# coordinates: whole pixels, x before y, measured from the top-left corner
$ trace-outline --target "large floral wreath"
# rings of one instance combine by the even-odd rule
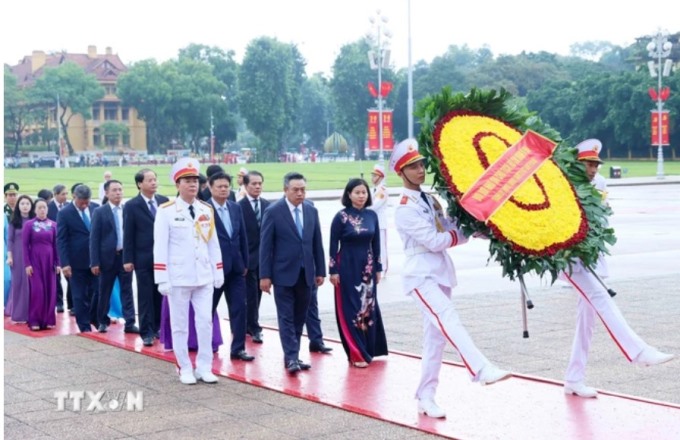
[[[490,238],[490,258],[499,262],[503,269],[503,275],[513,279],[531,271],[539,275],[550,273],[554,282],[560,271],[569,270],[571,264],[580,259],[586,266],[593,267],[599,255],[616,241],[613,229],[608,227],[607,217],[611,212],[587,178],[584,165],[578,161],[576,149],[563,144],[560,134],[529,112],[512,106],[510,102],[512,97],[507,91],[481,91],[473,88],[469,94],[453,94],[448,87],[440,93],[419,101],[416,113],[420,120],[421,131],[418,137],[421,152],[428,160],[428,170],[434,174],[434,187],[448,203],[449,214],[456,219],[466,235],[481,234]],[[493,162],[521,138],[526,130],[531,130],[558,143],[550,159],[541,165],[486,222],[479,221],[460,206],[459,200]]]

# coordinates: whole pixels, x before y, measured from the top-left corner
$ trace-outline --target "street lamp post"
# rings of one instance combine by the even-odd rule
[[[382,163],[384,159],[383,147],[384,149],[383,130],[383,108],[382,85],[382,68],[386,66],[389,62],[389,51],[386,47],[390,37],[392,36],[389,30],[385,27],[388,21],[387,17],[381,14],[379,9],[375,16],[368,19],[375,28],[377,37],[376,42],[377,53],[374,51],[369,51],[369,58],[372,70],[377,68],[378,74],[378,95],[377,99],[378,107],[378,124],[379,132],[378,136],[379,144],[379,159]]]
[[[657,179],[664,179],[663,151],[662,116],[664,101],[662,97],[662,76],[669,76],[672,65],[672,60],[667,59],[664,66],[661,59],[666,58],[671,54],[672,44],[667,38],[667,33],[663,32],[660,29],[647,46],[648,54],[653,60],[648,63],[650,75],[658,78],[657,91],[656,95],[658,118],[657,134],[658,138],[657,167]]]
[[[215,163],[214,156],[214,122],[213,113],[211,109],[210,118],[210,161],[211,163]]]

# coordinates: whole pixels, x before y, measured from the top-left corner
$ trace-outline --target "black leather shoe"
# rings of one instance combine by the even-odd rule
[[[263,342],[262,333],[260,332],[256,332],[252,334],[252,342],[260,344],[264,343]]]
[[[135,325],[129,327],[125,327],[124,332],[124,333],[139,334],[139,328]]]
[[[56,308],[57,312],[58,313],[62,313],[64,312],[64,308],[63,306],[59,306]]]
[[[108,326],[104,324],[100,324],[98,327],[98,332],[102,333],[106,333],[107,331]]]
[[[300,369],[304,371],[307,370],[311,369],[311,365],[303,362],[302,361],[298,359],[298,364],[300,367]]]
[[[286,365],[286,369],[289,374],[294,375],[298,373],[301,369],[301,368],[297,361],[288,361]]]
[[[331,347],[327,347],[322,343],[320,344],[310,344],[309,349],[310,352],[315,352],[325,354],[331,352],[333,349]]]
[[[146,337],[142,339],[143,341],[143,345],[147,347],[153,346],[153,337]]]
[[[242,350],[237,353],[231,353],[230,356],[231,359],[236,360],[236,359],[248,362],[254,360],[255,358],[254,356],[248,355],[246,351]]]

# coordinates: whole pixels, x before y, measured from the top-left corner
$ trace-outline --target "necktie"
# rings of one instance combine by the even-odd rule
[[[220,216],[229,236],[231,237],[233,232],[233,229],[228,209],[224,206],[220,206],[222,207],[219,207]]]
[[[63,204],[59,203],[61,204],[58,204],[58,208],[59,212],[63,207]]]
[[[119,216],[119,212],[121,208],[117,206],[113,208],[114,223],[115,223],[117,238],[117,245],[116,250],[121,250],[123,246],[123,239],[122,235],[123,231],[122,232]]]
[[[148,203],[149,205],[149,209],[153,217],[155,218],[155,217],[157,210],[155,206],[154,200],[149,200]]]
[[[299,207],[295,207],[294,211],[295,215],[295,223],[300,237],[302,238],[303,234],[302,222],[301,221],[300,216],[300,212]]]
[[[189,205],[189,206],[188,210],[189,208],[190,215],[192,219],[195,219],[195,216],[194,209],[193,205]]]
[[[86,227],[89,232],[91,228],[91,223],[89,218],[86,214],[84,210],[81,211],[81,216]]]
[[[259,199],[254,199],[254,211],[255,217],[259,226],[261,222],[261,214],[259,204]]]

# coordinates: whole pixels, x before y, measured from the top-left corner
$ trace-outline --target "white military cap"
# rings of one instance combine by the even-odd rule
[[[385,170],[383,166],[379,164],[375,164],[371,173],[379,176],[382,178],[386,177],[385,176]]]
[[[405,166],[418,161],[426,159],[420,154],[417,141],[411,137],[401,142],[395,147],[390,159],[389,165],[391,170],[398,173]]]
[[[578,154],[577,158],[581,161],[592,161],[600,163],[603,163],[599,156],[599,154],[602,148],[602,143],[597,139],[587,139],[578,144],[576,147],[578,150]]]
[[[184,177],[199,177],[200,171],[200,164],[197,159],[192,158],[188,158],[184,157],[175,162],[172,167],[170,176],[174,184],[181,178]]]
[[[246,169],[247,168],[241,167],[237,175],[244,176],[248,174],[248,170]]]

